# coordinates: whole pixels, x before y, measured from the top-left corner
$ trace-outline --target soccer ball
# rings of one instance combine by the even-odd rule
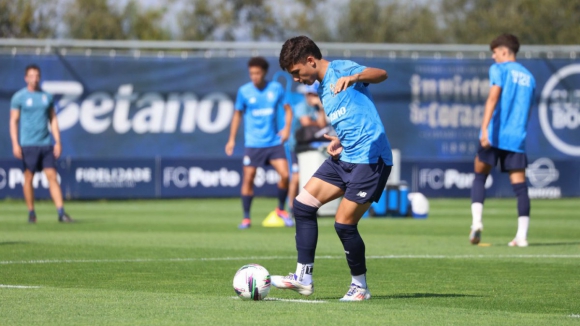
[[[241,267],[236,273],[233,280],[233,286],[234,290],[239,297],[244,300],[262,300],[267,296],[270,290],[271,282],[270,275],[266,268],[257,264],[249,264]]]

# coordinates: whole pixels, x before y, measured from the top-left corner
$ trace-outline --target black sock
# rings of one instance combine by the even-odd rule
[[[352,225],[342,224],[335,222],[335,229],[343,245],[349,267],[351,271],[351,275],[361,275],[366,273],[365,249],[365,245],[359,233],[356,225]]]
[[[483,205],[485,198],[485,183],[488,175],[479,173],[475,173],[475,177],[471,188],[471,197],[472,203],[482,203]]]
[[[530,216],[530,201],[528,193],[528,188],[526,183],[512,184],[513,190],[516,195],[517,199],[518,216]]]
[[[250,209],[253,197],[253,196],[242,195],[241,197],[242,199],[243,210],[244,218],[250,218]]]
[[[316,215],[317,209],[319,208],[305,205],[295,199],[293,202],[294,214],[296,226],[296,233],[295,237],[298,254],[298,263],[307,264],[313,263],[317,244],[318,234],[317,216]]]
[[[288,193],[288,189],[286,189],[278,188],[277,196],[278,200],[278,209],[283,210],[284,210],[285,204],[287,197]]]

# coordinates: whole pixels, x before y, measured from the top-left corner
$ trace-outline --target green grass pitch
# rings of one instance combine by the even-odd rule
[[[27,225],[25,203],[18,201],[0,201],[0,325],[319,325],[580,325],[580,208],[579,199],[533,200],[528,248],[511,248],[506,245],[515,234],[517,224],[515,199],[493,199],[486,201],[482,242],[491,244],[486,247],[469,245],[470,205],[467,199],[431,200],[430,217],[424,220],[384,218],[363,219],[359,226],[367,249],[368,281],[373,297],[365,303],[342,303],[337,301],[347,291],[350,279],[342,247],[334,231],[332,218],[319,218],[320,232],[314,275],[315,293],[306,299],[293,292],[272,289],[268,297],[271,301],[251,302],[236,300],[231,281],[237,269],[248,262],[262,264],[273,274],[285,274],[295,269],[294,229],[290,228],[262,228],[260,222],[274,206],[275,199],[257,198],[253,206],[254,226],[248,230],[237,230],[242,204],[236,199],[69,202],[66,209],[80,222],[73,224],[58,224],[51,202],[39,202],[37,206],[38,224]]]

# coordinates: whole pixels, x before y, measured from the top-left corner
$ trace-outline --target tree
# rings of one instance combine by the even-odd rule
[[[277,40],[282,38],[283,31],[266,0],[189,0],[186,5],[186,8],[180,18],[180,25],[183,30],[181,35],[182,39],[193,40],[243,40],[246,38],[253,40]]]
[[[68,29],[68,36],[77,39],[107,39],[111,40],[126,39],[151,40],[164,40],[170,38],[169,32],[160,25],[165,13],[165,8],[152,8],[144,9],[136,0],[130,0],[125,7],[121,7],[113,5],[106,0],[73,0],[67,5],[67,9],[64,15],[64,21]]]
[[[56,21],[54,18],[56,15],[56,8],[54,4],[49,2],[44,2],[40,0],[0,0],[0,37],[7,38],[46,38],[55,37]]]
[[[449,36],[447,41],[457,43],[473,43],[486,44],[501,33],[507,32],[517,35],[523,44],[577,44],[580,33],[580,5],[579,1],[557,0],[515,0],[505,1],[483,0],[442,0],[441,9],[441,14],[447,27],[446,32]]]

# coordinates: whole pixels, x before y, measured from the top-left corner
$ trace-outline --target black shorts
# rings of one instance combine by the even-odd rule
[[[378,163],[372,164],[363,164],[349,163],[338,160],[333,160],[330,156],[318,169],[313,176],[324,181],[340,188],[345,192],[344,197],[351,201],[361,204],[369,202],[377,202],[385,188],[386,183],[391,171],[392,166],[386,166],[381,158]]]
[[[291,173],[299,173],[299,165],[297,155],[295,151],[291,151],[290,153]]]
[[[56,159],[53,150],[53,146],[22,146],[22,158],[23,166],[24,170],[29,170],[32,172],[39,172],[46,168],[56,168]]]
[[[479,161],[486,163],[492,166],[496,166],[499,159],[501,166],[501,172],[508,172],[514,170],[524,169],[527,167],[528,163],[527,157],[525,153],[519,153],[500,149],[495,147],[483,148],[480,144],[477,154]]]
[[[245,166],[260,167],[270,165],[270,160],[281,159],[287,159],[286,156],[285,150],[283,145],[278,145],[276,146],[260,148],[254,148],[246,147],[244,152],[243,165]]]

